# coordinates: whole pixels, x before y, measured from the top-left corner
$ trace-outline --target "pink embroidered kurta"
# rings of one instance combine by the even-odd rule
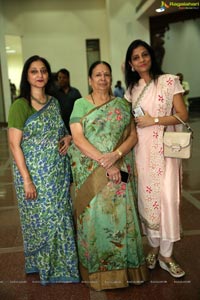
[[[135,154],[138,177],[138,206],[139,212],[142,222],[144,233],[151,237],[157,237],[166,240],[175,241],[180,239],[180,229],[179,210],[181,187],[181,163],[180,159],[164,158],[163,151],[163,134],[165,127],[162,125],[155,125],[142,128],[137,127],[138,142],[135,148]],[[144,80],[140,79],[138,84],[131,90],[127,90],[125,96],[128,101],[132,102],[132,107],[135,108],[135,103],[141,106],[144,111],[148,112],[151,116],[156,117],[168,116],[173,114],[173,95],[183,92],[178,77],[170,74],[160,75],[157,81],[152,81],[145,90],[138,103],[136,103],[146,84]],[[167,130],[173,131],[175,126],[167,126]]]

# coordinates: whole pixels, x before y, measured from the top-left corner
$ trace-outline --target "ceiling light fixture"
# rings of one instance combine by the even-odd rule
[[[16,53],[16,50],[8,49],[7,48],[6,53],[10,53],[8,54],[12,53]]]
[[[161,8],[157,8],[155,11],[159,13],[164,12],[165,11],[165,7],[159,7]]]

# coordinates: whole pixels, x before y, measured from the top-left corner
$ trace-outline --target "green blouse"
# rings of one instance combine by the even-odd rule
[[[22,130],[23,130],[24,126],[25,123],[28,118],[36,112],[36,111],[28,102],[25,98],[22,98],[15,100],[12,104],[9,111],[8,120],[8,128],[16,128]]]
[[[86,99],[85,98],[81,98],[77,100],[76,99],[73,110],[70,117],[70,124],[75,123],[80,123],[81,118],[88,112],[95,107],[95,105],[91,103]]]

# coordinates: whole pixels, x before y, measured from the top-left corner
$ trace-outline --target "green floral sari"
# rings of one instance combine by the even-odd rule
[[[138,223],[138,219],[135,206],[135,190],[133,162],[133,153],[131,150],[119,163],[120,169],[129,173],[129,183],[124,183],[116,184],[108,180],[105,170],[101,167],[96,162],[82,154],[73,143],[69,151],[74,182],[75,191],[74,208],[74,212],[77,225],[77,233],[78,249],[80,264],[80,269],[83,281],[96,290],[119,288],[128,286],[131,283],[139,283],[147,279],[148,275],[145,264],[145,259],[143,253],[142,242]],[[81,120],[85,137],[97,148],[103,153],[112,151],[122,143],[127,136],[129,132],[131,118],[130,107],[126,100],[116,98],[101,106],[88,110]],[[74,109],[78,108],[80,111],[80,105],[86,107],[84,98],[76,101]],[[73,115],[77,115],[74,111]]]

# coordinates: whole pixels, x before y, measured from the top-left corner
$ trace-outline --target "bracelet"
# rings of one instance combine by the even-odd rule
[[[25,182],[23,183],[29,185],[33,183],[34,182],[30,181],[29,182]]]
[[[118,149],[116,149],[116,150],[120,157],[122,157],[123,153]]]

